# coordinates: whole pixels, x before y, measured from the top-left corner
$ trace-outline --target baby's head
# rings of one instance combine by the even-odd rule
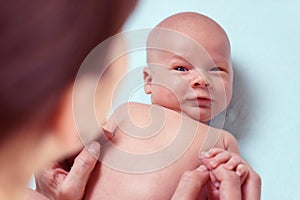
[[[225,32],[220,25],[211,19],[198,13],[187,12],[173,15],[160,22],[150,33],[147,43],[147,60],[148,66],[144,70],[144,77],[145,85],[144,89],[147,94],[151,94],[151,102],[182,113],[198,121],[206,123],[225,109],[230,102],[232,95],[232,85],[233,73],[231,61],[230,46],[229,40]]]

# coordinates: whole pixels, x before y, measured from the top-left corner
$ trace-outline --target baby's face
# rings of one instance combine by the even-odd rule
[[[193,38],[202,47],[196,47],[193,42],[175,42],[168,46],[171,52],[159,50],[151,52],[150,67],[146,69],[144,74],[145,80],[145,92],[151,94],[151,99],[153,104],[157,104],[182,113],[198,121],[207,122],[225,109],[228,105],[231,99],[232,93],[232,83],[233,73],[231,65],[230,50],[229,44],[222,34],[217,34],[210,38],[207,35],[195,34]],[[146,75],[148,70],[149,76]]]

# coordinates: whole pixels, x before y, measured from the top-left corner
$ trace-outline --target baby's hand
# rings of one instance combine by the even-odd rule
[[[250,167],[247,162],[244,161],[241,157],[241,156],[235,153],[227,151],[223,149],[217,148],[213,148],[209,151],[204,153],[202,153],[201,160],[206,167],[210,170],[212,170],[223,164],[226,169],[230,170],[234,170],[240,178],[241,184],[242,185],[249,172]]]

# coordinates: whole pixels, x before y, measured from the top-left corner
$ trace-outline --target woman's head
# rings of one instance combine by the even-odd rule
[[[69,0],[39,1],[29,2],[21,1],[4,2],[0,7],[1,11],[1,37],[0,58],[1,62],[0,75],[0,126],[1,130],[0,141],[3,142],[16,130],[30,123],[34,126],[46,126],[53,118],[57,111],[62,95],[66,89],[72,85],[80,65],[88,53],[98,44],[117,32],[136,4],[136,0],[125,1],[121,0],[81,0],[77,1]]]

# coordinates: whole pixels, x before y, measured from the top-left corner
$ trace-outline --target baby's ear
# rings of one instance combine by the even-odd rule
[[[151,67],[145,67],[143,71],[144,83],[144,90],[146,94],[151,94],[151,90],[152,76],[152,72],[150,68]]]

